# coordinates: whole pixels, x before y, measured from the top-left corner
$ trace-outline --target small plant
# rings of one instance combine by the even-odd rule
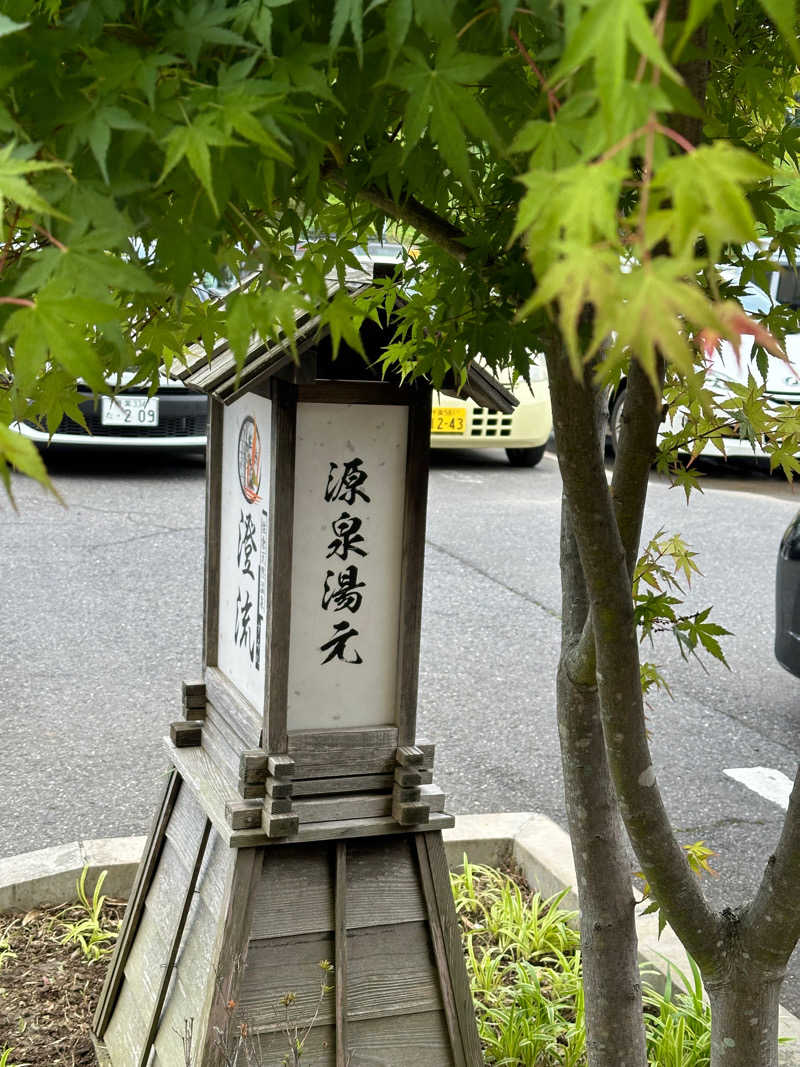
[[[466,960],[486,1064],[528,1067],[586,1067],[586,1037],[579,937],[573,925],[577,914],[560,908],[564,893],[545,900],[512,877],[491,868],[470,864],[464,856],[464,872],[450,875],[457,911],[461,920]],[[650,1067],[708,1067],[710,1060],[710,1009],[704,1001],[701,979],[696,965],[690,960],[692,979],[673,969],[686,992],[677,991],[669,974],[663,995],[643,982],[644,1016]],[[705,867],[709,856],[707,850],[695,848],[697,861]]]
[[[91,900],[86,893],[86,880],[89,867],[84,867],[76,885],[79,904],[60,912],[59,921],[64,931],[61,944],[78,944],[86,959],[92,961],[98,960],[112,951],[116,939],[119,933],[120,924],[117,920],[109,924],[104,921],[103,910],[106,898],[101,892],[108,871],[102,871],[95,886]],[[65,921],[63,917],[75,911],[79,912],[79,918],[73,922]]]
[[[680,969],[669,964],[663,995],[647,984],[643,985],[648,1056],[649,1062],[660,1067],[709,1067],[711,1045],[710,1035],[711,1019],[710,1005],[704,1000],[701,976],[695,961],[689,958],[692,975],[691,981]],[[673,970],[685,992],[675,991],[672,979]]]
[[[0,1050],[0,1067],[21,1067],[21,1065],[16,1065],[9,1059],[13,1048],[4,1044]]]
[[[334,970],[333,965],[327,960],[321,960],[319,965],[323,973],[320,985],[319,995],[313,1016],[306,1026],[302,1027],[292,1020],[290,1009],[296,1000],[296,994],[292,993],[285,994],[281,1001],[284,1011],[284,1018],[283,1029],[289,1043],[289,1055],[284,1058],[282,1067],[299,1067],[305,1043],[311,1030],[315,1024],[322,1006],[326,994],[332,991],[334,987],[327,984],[328,977]]]

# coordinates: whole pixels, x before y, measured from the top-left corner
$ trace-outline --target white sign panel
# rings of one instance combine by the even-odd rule
[[[287,722],[288,730],[378,726],[394,723],[408,414],[406,406],[348,404],[298,403],[290,647]]]
[[[219,604],[218,667],[259,712],[263,712],[266,665],[266,612],[268,545],[268,508],[270,488],[270,457],[271,405],[270,400],[248,394],[225,409],[223,419]]]

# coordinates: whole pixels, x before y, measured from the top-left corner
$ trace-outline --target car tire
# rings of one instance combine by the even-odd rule
[[[618,446],[621,428],[621,421],[623,410],[626,390],[624,386],[618,390],[613,399],[610,410],[609,417],[609,435],[612,452],[616,457],[618,450]]]
[[[544,445],[530,448],[506,448],[506,452],[508,460],[511,466],[532,468],[538,464],[544,455],[546,445]]]

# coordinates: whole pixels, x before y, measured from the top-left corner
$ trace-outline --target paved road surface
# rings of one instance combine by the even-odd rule
[[[159,740],[170,720],[178,716],[180,682],[197,674],[200,659],[203,469],[197,458],[152,457],[142,452],[124,457],[68,456],[52,463],[55,481],[68,504],[66,511],[36,487],[16,479],[19,514],[0,501],[0,536],[6,611],[0,660],[4,785],[0,829],[0,856],[85,837],[145,832],[165,763]],[[430,492],[420,696],[420,730],[437,742],[437,776],[456,812],[538,810],[565,824],[553,703],[559,632],[560,590],[557,563],[560,482],[555,459],[549,452],[534,471],[511,469],[500,452],[437,454]],[[735,633],[726,643],[731,666],[684,664],[669,643],[648,654],[667,671],[674,698],[653,697],[649,720],[656,769],[675,825],[684,841],[703,839],[718,852],[709,890],[717,903],[733,903],[752,894],[761,867],[778,837],[781,807],[722,773],[728,768],[767,767],[793,778],[800,748],[800,682],[779,669],[772,655],[774,566],[779,537],[800,503],[792,486],[758,473],[740,477],[711,470],[705,494],[687,508],[681,495],[653,478],[644,532],[679,531],[699,550],[703,577],[691,595],[697,607],[713,604],[715,618]],[[796,960],[783,1002],[800,1015],[800,967]]]

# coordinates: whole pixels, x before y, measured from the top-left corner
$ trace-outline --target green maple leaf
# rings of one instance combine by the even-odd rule
[[[336,0],[331,27],[329,44],[332,54],[337,49],[347,26],[350,26],[360,67],[363,63],[363,0]]]
[[[217,44],[247,46],[247,42],[241,35],[226,27],[236,16],[236,7],[228,7],[223,0],[199,0],[184,12],[176,6],[174,12],[174,19],[177,28],[167,33],[162,42],[165,49],[184,53],[195,68],[200,54],[206,46]]]
[[[588,61],[593,60],[601,102],[606,110],[612,108],[618,99],[624,82],[630,49],[676,81],[682,80],[671,65],[656,36],[642,0],[599,0],[580,19],[556,68],[551,75],[551,84],[570,74]]]
[[[209,146],[222,146],[231,143],[228,138],[208,121],[201,120],[195,124],[189,123],[174,128],[165,138],[166,150],[164,166],[158,183],[162,182],[184,157],[203,186],[216,213],[220,213],[214,193]]]
[[[29,174],[59,168],[61,164],[31,159],[19,158],[15,153],[16,146],[13,141],[0,148],[0,220],[2,219],[5,201],[10,199],[24,209],[44,214],[56,215],[61,218],[65,217],[48,203],[24,177]]]
[[[9,467],[14,469],[34,479],[47,488],[63,503],[60,496],[50,480],[40,453],[33,441],[0,422],[0,476],[12,505],[17,510],[12,490]]]

